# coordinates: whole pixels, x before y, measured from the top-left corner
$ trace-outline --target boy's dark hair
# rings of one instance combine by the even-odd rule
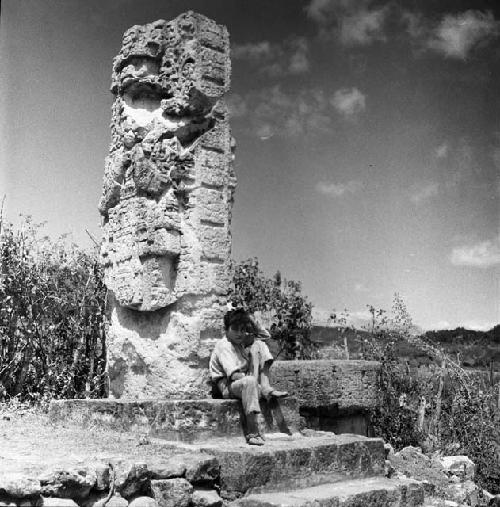
[[[254,328],[256,328],[252,320],[249,312],[242,308],[232,310],[228,311],[224,316],[224,329],[227,330],[231,327],[239,329],[249,324]]]

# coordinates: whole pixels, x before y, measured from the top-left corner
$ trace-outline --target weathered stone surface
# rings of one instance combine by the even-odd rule
[[[39,478],[41,486],[41,491],[44,496],[51,496],[64,498],[81,499],[86,497],[95,485],[97,480],[95,471],[90,468],[83,467],[81,468],[68,468],[70,469],[61,468],[44,473]]]
[[[475,507],[479,505],[479,496],[480,488],[471,480],[465,480],[467,481],[449,484],[446,490],[448,497],[453,501],[455,501],[460,504]]]
[[[298,401],[300,412],[304,419],[307,427],[322,430],[332,431],[336,433],[354,433],[364,435],[368,435],[369,413],[377,404],[377,395],[376,382],[380,364],[374,361],[320,360],[310,361],[276,361],[271,370],[271,381],[277,388],[290,392]]]
[[[320,360],[313,360],[309,361],[275,361],[271,370],[271,380],[277,388],[286,390],[296,397],[301,407],[335,407],[340,411],[344,411],[375,408],[377,402],[376,393],[376,378],[381,364],[374,361]]]
[[[103,242],[101,251],[106,283],[112,294],[110,324],[107,335],[110,388],[112,397],[148,397],[195,398],[208,396],[206,365],[213,342],[222,335],[222,318],[230,281],[231,211],[236,181],[232,165],[234,149],[223,95],[228,91],[230,82],[229,40],[226,28],[199,14],[187,12],[168,22],[161,20],[145,25],[132,27],[124,34],[123,45],[113,64],[112,91],[115,96],[111,129],[112,137],[109,156],[106,160],[103,192],[99,207],[103,220]]]
[[[151,489],[155,499],[161,507],[189,507],[191,500],[191,496],[193,491],[193,487],[187,480],[180,478],[176,479],[154,480],[151,481]]]
[[[233,507],[282,507],[286,506],[303,507],[317,506],[322,507],[348,507],[369,506],[392,507],[415,507],[421,505],[424,499],[423,492],[416,481],[393,481],[382,478],[370,478],[361,480],[351,480],[305,488],[278,492],[272,492],[257,494],[251,494],[232,503]]]
[[[475,464],[466,456],[461,455],[457,456],[444,456],[441,458],[439,460],[446,474],[451,475],[455,475],[459,477],[464,480],[468,479],[473,480],[475,472]]]
[[[128,507],[128,501],[119,494],[114,494],[110,499],[105,505],[105,507]]]
[[[95,424],[146,433],[170,440],[191,441],[201,441],[214,436],[242,435],[242,422],[241,402],[237,400],[216,400],[212,399],[192,400],[145,400],[137,401],[104,399],[106,400],[55,400],[51,402],[49,413],[52,421],[63,421],[78,424]],[[293,431],[299,427],[299,416],[295,399],[287,398],[280,402],[281,411],[289,428]],[[263,400],[261,406],[263,411],[262,420],[263,429],[267,432],[284,432],[277,422],[275,409]]]
[[[152,479],[166,479],[184,477],[186,470],[186,465],[182,455],[176,455],[166,459],[159,459],[152,462],[148,463],[148,469],[150,470]]]
[[[192,503],[193,507],[222,507],[223,502],[217,491],[213,490],[194,490],[192,497]]]
[[[42,502],[43,507],[78,507],[78,504],[73,500],[69,498],[44,497],[43,500],[43,504]]]
[[[145,496],[139,496],[130,501],[130,502],[127,507],[158,507],[158,504],[155,499]]]
[[[384,461],[384,451],[382,439],[348,435],[334,436],[324,433],[313,437],[294,437],[274,439],[268,438],[265,445],[261,447],[249,446],[235,439],[200,445],[199,449],[216,457],[220,464],[220,484],[225,497],[231,497],[234,492],[241,494],[251,489],[262,489],[278,487],[291,489],[349,477],[367,477],[383,473]]]
[[[217,459],[213,456],[201,454],[190,454],[184,456],[186,467],[185,477],[191,484],[195,485],[212,484],[218,481],[220,474],[220,466]]]
[[[118,491],[122,497],[127,499],[145,490],[149,483],[151,477],[151,473],[146,463],[132,463],[134,464],[129,464],[118,470],[116,474],[115,483],[116,491]]]
[[[427,481],[433,484],[436,488],[438,492],[443,492],[449,482],[441,464],[437,458],[427,456],[421,452],[420,448],[409,446],[400,451],[389,456],[389,460],[396,471],[396,475],[408,477],[421,481]]]
[[[41,505],[42,500],[40,496],[39,498],[25,499],[19,501],[16,505],[16,507],[41,507],[42,503]]]
[[[109,465],[104,463],[97,463],[92,466],[96,476],[96,482],[94,488],[99,491],[103,491],[108,489],[110,481],[110,472]]]
[[[8,496],[17,498],[28,497],[35,497],[40,495],[41,491],[41,486],[39,480],[28,477],[20,473],[0,473],[0,496]]]

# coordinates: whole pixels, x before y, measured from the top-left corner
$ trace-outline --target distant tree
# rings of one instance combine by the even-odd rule
[[[312,305],[302,293],[300,282],[283,280],[279,271],[271,278],[266,277],[259,267],[258,260],[254,258],[243,261],[234,266],[233,287],[230,293],[230,300],[233,306],[242,307],[252,312],[261,312],[269,317],[271,338],[278,346],[277,357],[288,359],[308,359],[315,356],[316,347],[311,340],[311,319]]]

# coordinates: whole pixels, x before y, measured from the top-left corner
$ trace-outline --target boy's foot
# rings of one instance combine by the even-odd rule
[[[258,434],[249,434],[247,435],[246,436],[247,444],[250,445],[254,445],[261,446],[265,443],[262,437]]]
[[[288,392],[284,391],[280,391],[275,389],[271,389],[270,391],[264,394],[264,397],[268,400],[270,400],[272,398],[283,398],[288,396],[289,394]]]

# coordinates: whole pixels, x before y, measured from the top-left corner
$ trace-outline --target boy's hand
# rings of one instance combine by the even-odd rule
[[[234,372],[231,376],[231,381],[234,381],[239,380],[245,377],[245,374],[241,372]]]
[[[248,347],[252,345],[254,343],[256,335],[252,333],[246,333],[243,340],[243,345],[244,347]]]

